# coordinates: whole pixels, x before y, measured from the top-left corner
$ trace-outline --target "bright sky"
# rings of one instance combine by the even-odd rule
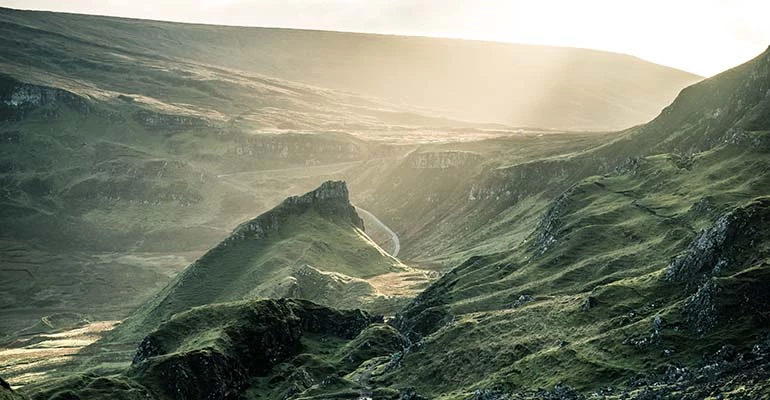
[[[284,27],[462,38],[589,48],[629,54],[654,62],[709,76],[751,59],[770,46],[770,0],[427,0],[97,0],[0,0],[0,6],[178,21],[234,25]]]

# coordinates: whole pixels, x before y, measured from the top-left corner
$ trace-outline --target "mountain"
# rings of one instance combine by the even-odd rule
[[[0,152],[0,254],[4,261],[0,283],[0,335],[4,341],[29,332],[41,333],[41,317],[52,321],[111,320],[124,318],[154,294],[187,265],[225,238],[233,226],[269,209],[285,197],[311,190],[324,180],[345,180],[353,185],[354,201],[405,235],[404,247],[410,257],[434,259],[433,253],[450,255],[439,262],[445,267],[457,259],[456,252],[417,247],[421,238],[444,238],[425,234],[429,223],[405,227],[409,214],[392,212],[405,185],[396,190],[374,178],[382,168],[403,177],[404,156],[426,143],[468,141],[507,136],[512,154],[519,145],[532,149],[531,158],[573,148],[560,136],[558,146],[547,138],[531,147],[531,137],[547,130],[529,130],[518,139],[518,130],[492,124],[478,112],[494,108],[481,102],[474,115],[436,109],[449,107],[437,93],[457,82],[469,82],[471,86],[453,91],[464,101],[469,96],[514,104],[510,98],[492,99],[501,87],[539,81],[530,77],[553,59],[574,54],[580,61],[608,67],[617,64],[623,73],[611,79],[601,79],[586,97],[568,88],[585,77],[569,75],[558,96],[546,98],[557,115],[589,115],[583,107],[610,109],[619,104],[624,112],[600,112],[588,126],[616,125],[604,116],[633,115],[624,125],[643,121],[642,115],[663,107],[676,91],[696,77],[622,56],[579,50],[522,47],[473,42],[271,29],[220,27],[2,9],[0,13]],[[452,61],[457,57],[480,60],[531,60],[533,64],[496,75]],[[371,51],[350,52],[357,47],[388,49],[386,60],[371,56]],[[614,87],[629,89],[629,78],[642,92],[620,98]],[[386,90],[413,86],[406,102]],[[405,45],[416,63],[408,66],[398,52]],[[562,99],[582,102],[580,106],[559,107]],[[534,124],[539,122],[506,119],[497,122]],[[473,117],[485,123],[464,122],[456,118]],[[544,125],[579,127],[586,124],[561,123]],[[591,134],[574,133],[578,144]],[[426,210],[416,197],[413,210]],[[458,69],[439,74],[439,70],[455,65]],[[450,223],[441,235],[451,232],[455,225]],[[473,83],[485,77],[494,78],[489,82]],[[370,69],[372,63],[390,67]],[[52,331],[68,326],[55,324]],[[69,318],[75,309],[81,316]]]
[[[666,154],[681,167],[695,162],[695,154],[702,154],[724,143],[760,143],[746,132],[767,130],[767,122],[761,122],[768,113],[766,94],[768,89],[767,52],[752,61],[687,88],[650,123],[605,135],[593,134],[566,137],[554,133],[528,136],[499,138],[460,144],[424,145],[409,157],[417,157],[423,154],[447,159],[450,164],[419,167],[415,160],[407,158],[398,166],[382,174],[377,186],[361,188],[354,179],[348,179],[357,192],[366,192],[360,204],[388,221],[389,225],[401,234],[403,243],[402,256],[415,263],[440,265],[443,269],[476,254],[502,251],[521,242],[550,201],[579,181],[588,177],[635,170],[646,155]],[[761,178],[764,167],[760,164],[746,166],[759,175],[748,177],[749,182]],[[462,154],[474,154],[472,160]]]
[[[111,375],[75,374],[23,388],[35,398],[49,398],[59,393],[86,398],[113,396],[169,398],[435,398],[491,399],[674,398],[763,398],[769,393],[770,327],[767,315],[770,266],[770,183],[769,179],[770,128],[756,122],[765,105],[766,96],[735,98],[770,80],[770,53],[698,85],[736,89],[711,102],[731,111],[725,139],[709,141],[711,119],[687,119],[677,115],[691,99],[689,89],[652,123],[620,133],[612,140],[596,143],[596,137],[586,137],[585,148],[542,159],[524,159],[498,170],[519,172],[485,179],[528,178],[521,170],[541,176],[524,189],[538,197],[559,190],[536,217],[519,219],[513,235],[529,232],[510,248],[483,254],[483,243],[471,248],[478,253],[441,276],[384,325],[378,319],[361,312],[337,311],[295,300],[264,300],[202,305],[185,311],[184,289],[212,286],[209,273],[192,273],[241,245],[253,250],[253,241],[264,240],[264,221],[279,221],[283,208],[312,204],[305,213],[324,220],[330,233],[342,224],[352,230],[360,222],[343,196],[332,196],[331,207],[314,205],[336,183],[326,183],[317,192],[285,202],[274,211],[236,229],[233,236],[197,262],[149,306],[182,304],[164,313],[148,331],[128,369],[107,369]],[[404,165],[418,166],[422,172],[455,174],[460,185],[488,172],[484,164],[500,159],[475,153],[423,151],[406,156]],[[479,191],[470,203],[479,207],[503,200],[498,219],[511,222],[510,214],[533,203],[524,198],[512,203],[503,192]],[[645,134],[663,126],[670,130],[669,141],[650,140]],[[452,168],[483,164],[464,177]],[[686,142],[701,144],[690,153],[680,152]],[[490,143],[467,144],[480,152]],[[309,315],[315,330],[302,327]],[[326,324],[342,324],[344,334]],[[558,182],[563,189],[545,188]],[[314,237],[338,237],[315,232]]]
[[[623,388],[637,398],[648,396],[705,398],[719,393],[761,398],[769,389],[761,378],[767,358],[765,338],[770,331],[766,314],[769,258],[767,228],[770,200],[769,126],[764,122],[770,73],[770,51],[747,63],[685,90],[655,121],[619,136],[615,141],[558,161],[567,170],[581,172],[592,159],[596,175],[579,178],[552,201],[544,213],[529,225],[530,235],[513,249],[472,257],[434,283],[403,311],[396,325],[416,343],[398,372],[381,376],[382,382],[401,382],[431,397],[457,391],[502,396],[541,387],[568,394],[574,391],[611,395],[603,387]],[[596,160],[628,157],[632,148],[637,155],[608,169]],[[694,102],[707,103],[723,112],[696,108]],[[744,389],[732,388],[728,382],[742,382]],[[701,91],[715,96],[702,98],[692,95]],[[539,179],[549,182],[548,174]]]
[[[386,143],[365,141],[346,132],[374,132],[405,117],[418,122],[435,121],[354,96],[266,77],[239,73],[180,60],[163,61],[147,54],[115,49],[108,51],[94,43],[5,24],[0,65],[0,179],[3,189],[0,193],[0,250],[4,263],[0,292],[0,335],[12,336],[39,322],[41,318],[78,310],[85,319],[107,320],[124,317],[165,285],[173,275],[228,235],[231,227],[269,208],[291,194],[310,190],[324,179],[315,178],[328,164],[333,171],[355,161],[397,154],[402,151]],[[273,174],[262,175],[256,185],[243,185],[228,178],[234,172],[296,167],[289,179],[275,179]]]
[[[770,396],[769,242],[770,204],[770,49],[752,61],[686,88],[651,122],[614,132],[571,132],[470,122],[451,108],[455,91],[436,101],[428,83],[414,104],[395,103],[415,77],[457,89],[446,82],[474,69],[457,62],[448,79],[437,65],[455,56],[489,67],[518,46],[444,40],[249,28],[230,28],[0,9],[0,134],[4,145],[0,147],[0,329],[5,335],[0,353],[0,372],[16,389],[0,388],[0,395],[40,399],[236,398],[545,399],[764,398]],[[589,72],[614,71],[606,60],[626,57],[579,50],[549,49],[578,57]],[[555,99],[547,116],[554,126],[581,126]],[[567,100],[588,103],[565,87],[560,74],[536,64]],[[585,83],[592,97],[597,89],[581,68],[570,68],[566,80]],[[381,52],[384,71],[368,71],[369,44]],[[594,107],[613,111],[614,101],[593,103],[580,114],[595,120]],[[317,69],[286,55],[300,48]],[[351,62],[339,66],[334,55],[344,47]],[[603,125],[627,114],[604,112]],[[647,91],[656,88],[645,79],[630,74]],[[490,71],[497,90],[509,83]],[[368,87],[380,75],[389,88]],[[524,70],[509,75],[538,82]],[[391,50],[405,66],[391,66]],[[503,116],[490,103],[479,108]],[[479,94],[459,87],[456,94]]]
[[[0,18],[3,22],[4,47],[21,50],[7,53],[5,61],[25,65],[33,65],[29,57],[34,55],[52,59],[52,52],[72,46],[86,46],[105,53],[103,61],[91,65],[109,69],[120,68],[121,60],[109,53],[127,54],[130,58],[144,56],[158,62],[184,59],[200,64],[264,75],[383,99],[396,104],[406,104],[428,109],[437,115],[455,119],[520,126],[598,130],[621,129],[648,121],[685,86],[700,80],[698,76],[654,64],[629,56],[590,50],[456,40],[280,29],[229,27],[173,23],[57,13],[3,9]],[[90,66],[71,59],[71,55],[63,53],[56,68],[63,72]],[[215,90],[209,79],[190,89]]]
[[[347,186],[342,181],[329,181],[312,191],[301,196],[290,197],[271,210],[238,226],[228,237],[181,272],[168,286],[131,316],[112,334],[118,340],[130,342],[134,334],[140,337],[173,315],[196,306],[253,298],[301,298],[337,308],[360,308],[383,312],[395,312],[400,296],[391,296],[386,287],[379,286],[375,278],[386,275],[393,281],[409,277],[412,286],[420,288],[419,272],[406,266],[377,246],[364,232],[363,222],[349,202]]]

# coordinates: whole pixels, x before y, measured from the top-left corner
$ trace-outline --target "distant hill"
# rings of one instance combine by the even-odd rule
[[[699,80],[698,76],[624,55],[592,50],[445,39],[281,29],[231,27],[174,23],[57,13],[0,9],[1,45],[6,48],[23,47],[32,50],[45,41],[50,48],[60,42],[75,41],[96,46],[105,52],[115,51],[133,56],[149,56],[157,60],[186,60],[376,97],[395,103],[427,108],[437,115],[456,119],[520,126],[595,130],[619,129],[646,122],[655,116],[682,88]],[[36,56],[47,57],[45,50]]]

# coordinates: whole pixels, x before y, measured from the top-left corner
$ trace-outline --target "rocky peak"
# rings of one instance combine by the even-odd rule
[[[259,239],[267,236],[269,232],[278,228],[289,218],[313,210],[322,216],[339,224],[348,224],[363,229],[363,222],[356,212],[354,207],[350,203],[348,190],[345,181],[326,181],[316,189],[303,195],[290,197],[283,201],[279,206],[236,228],[228,241],[236,239],[253,238]]]
[[[339,201],[349,205],[349,193],[345,181],[327,181],[323,183],[316,189],[301,196],[293,196],[288,198],[285,202],[297,204],[311,204],[320,201],[326,201],[330,200],[335,201]]]

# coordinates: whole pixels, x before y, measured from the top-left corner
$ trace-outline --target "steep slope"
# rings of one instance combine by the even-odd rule
[[[726,143],[756,146],[762,140],[748,133],[769,129],[763,118],[768,114],[767,93],[769,83],[768,56],[766,52],[752,61],[685,89],[674,103],[648,124],[616,133],[567,136],[545,133],[459,144],[442,145],[439,150],[448,158],[454,157],[448,151],[470,151],[483,157],[467,165],[434,165],[421,168],[407,158],[397,170],[384,172],[376,187],[358,188],[355,180],[348,178],[357,193],[366,193],[367,197],[356,201],[381,217],[405,239],[402,256],[414,262],[439,265],[444,268],[473,255],[501,251],[514,247],[525,237],[549,202],[576,182],[591,176],[633,171],[645,156],[669,152],[673,161],[684,168],[694,162],[696,154]]]
[[[412,385],[423,395],[462,398],[475,393],[502,396],[547,387],[565,395],[572,393],[564,385],[611,397],[620,388],[638,396],[691,396],[742,395],[756,399],[768,390],[762,370],[768,363],[764,339],[770,331],[766,314],[770,239],[767,229],[770,216],[770,127],[757,122],[766,114],[769,52],[748,63],[686,90],[658,119],[614,142],[559,161],[563,169],[586,172],[587,159],[617,151],[618,165],[592,166],[605,175],[584,177],[557,197],[530,230],[529,238],[509,250],[471,258],[436,282],[405,309],[396,324],[413,339],[413,345],[397,372],[383,374],[374,379],[385,385]],[[704,100],[726,111],[725,124],[718,131],[709,120],[690,113],[693,92],[721,87],[721,97]],[[633,147],[643,156],[622,162]],[[724,386],[725,382],[740,383],[743,388]],[[651,142],[651,131],[660,136]],[[683,147],[695,153],[679,153]]]
[[[385,99],[397,104],[408,104],[428,108],[446,117],[511,125],[579,129],[619,129],[645,122],[651,118],[685,86],[699,80],[697,76],[623,55],[589,50],[454,40],[279,29],[248,28],[185,24],[42,12],[34,12],[3,9],[0,15],[6,35],[5,43],[10,49],[19,45],[13,39],[23,32],[47,37],[54,42],[73,40],[124,53],[147,55],[156,60],[185,59],[198,63],[261,74]]]
[[[309,299],[330,306],[348,308],[356,306],[381,311],[393,310],[396,299],[383,297],[366,279],[389,273],[408,272],[408,268],[376,246],[363,232],[363,223],[349,202],[347,188],[344,182],[328,181],[308,194],[289,198],[275,208],[237,227],[231,235],[188,267],[151,301],[141,308],[116,330],[114,337],[126,340],[146,333],[174,314],[201,305],[259,297],[293,297]]]

